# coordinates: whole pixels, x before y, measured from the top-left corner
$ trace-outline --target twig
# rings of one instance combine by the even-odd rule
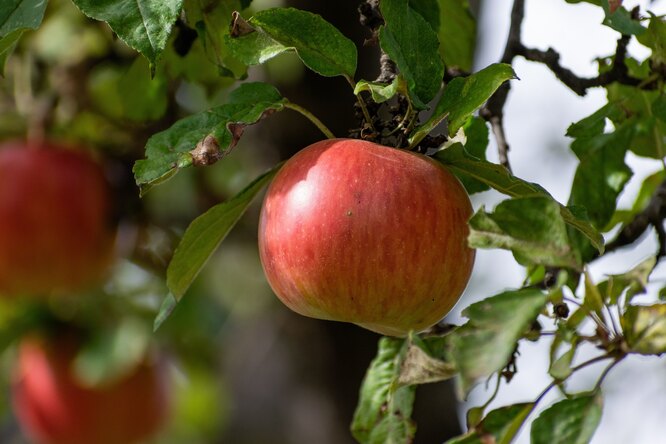
[[[596,383],[594,388],[593,391],[598,391],[606,377],[609,373],[612,368],[616,365],[623,360],[626,355],[621,355],[613,360],[603,371]]]

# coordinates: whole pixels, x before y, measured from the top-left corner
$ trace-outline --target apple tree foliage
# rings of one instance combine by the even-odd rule
[[[520,40],[525,0],[514,0],[511,29],[502,60],[472,72],[477,24],[466,0],[359,0],[361,21],[371,31],[370,43],[378,46],[379,79],[361,79],[357,74],[357,46],[323,17],[304,10],[280,7],[259,10],[248,0],[193,1],[185,0],[71,0],[85,16],[106,23],[117,37],[146,58],[135,62],[137,74],[124,86],[128,92],[120,103],[105,105],[131,119],[142,103],[132,103],[132,87],[159,94],[163,89],[165,47],[179,43],[185,53],[196,38],[212,69],[207,75],[222,77],[233,89],[223,104],[183,118],[151,136],[133,171],[142,194],[189,167],[201,168],[222,160],[235,147],[245,128],[281,111],[297,111],[321,130],[324,137],[358,137],[428,154],[458,176],[470,194],[493,189],[507,197],[493,209],[480,208],[469,221],[471,247],[508,249],[525,271],[524,286],[488,297],[464,309],[465,324],[434,329],[404,338],[382,338],[361,386],[359,403],[350,430],[360,443],[409,443],[417,430],[411,418],[416,386],[456,377],[459,397],[464,398],[479,381],[495,380],[498,387],[515,373],[518,348],[523,341],[539,341],[545,334],[540,327],[550,326],[550,383],[533,401],[487,410],[488,402],[467,412],[468,431],[447,443],[511,442],[528,418],[532,419],[530,434],[532,443],[584,443],[592,439],[603,409],[602,381],[611,369],[630,354],[660,355],[666,351],[666,304],[657,302],[648,305],[635,303],[633,298],[646,290],[653,269],[666,252],[666,177],[663,170],[645,179],[632,208],[617,208],[618,197],[633,173],[626,163],[627,153],[663,161],[666,151],[666,20],[645,10],[627,10],[619,0],[561,0],[568,3],[588,2],[604,10],[603,25],[619,33],[616,51],[598,60],[598,76],[581,78],[561,64],[557,51],[528,48]],[[591,88],[606,88],[607,104],[567,129],[578,164],[567,202],[558,202],[544,187],[512,175],[502,126],[503,108],[511,85],[520,75],[511,68],[515,56],[546,65],[569,89],[582,96]],[[322,76],[339,78],[356,97],[361,127],[334,136],[321,120],[267,83],[247,81],[248,69],[286,52],[294,52],[307,68]],[[209,209],[191,223],[176,249],[165,275],[169,290],[154,326],[162,326],[221,242],[279,168],[279,164],[247,185],[238,195]],[[47,0],[7,0],[0,9],[0,69],[25,31],[40,27]],[[660,249],[633,268],[594,283],[587,266],[609,252],[631,245],[647,230],[655,230]],[[574,393],[566,388],[569,376],[599,361],[608,364],[589,391]],[[534,414],[546,393],[557,388],[565,395],[563,399]],[[497,141],[500,164],[486,160],[491,128]],[[578,360],[577,353],[583,344],[593,344],[600,353],[590,360]],[[633,40],[649,50],[645,60],[634,58],[626,48]],[[176,23],[190,34],[190,43],[173,38]],[[382,120],[377,110],[391,106],[392,121]],[[164,113],[166,104],[154,101],[149,112]],[[175,75],[190,76],[186,66],[178,66]]]

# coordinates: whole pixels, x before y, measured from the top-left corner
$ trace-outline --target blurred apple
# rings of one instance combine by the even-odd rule
[[[38,296],[76,292],[98,281],[107,271],[112,255],[115,232],[111,219],[109,189],[100,166],[83,152],[47,143],[8,142],[0,145],[0,295],[34,295]]]
[[[309,317],[350,322],[385,335],[403,336],[411,330],[420,331],[438,322],[457,302],[468,282],[474,259],[474,251],[467,246],[468,220],[472,213],[470,200],[460,182],[442,166],[425,156],[360,140],[338,139],[318,142],[300,151],[283,166],[270,185],[263,204],[259,230],[259,252],[267,279],[277,296],[292,310]]]
[[[169,394],[164,362],[143,361],[129,373],[105,385],[90,387],[83,383],[74,372],[73,363],[78,350],[77,341],[70,337],[48,340],[30,337],[21,342],[19,348],[18,365],[12,390],[14,411],[24,433],[36,444],[132,444],[149,438],[164,424],[169,412]]]

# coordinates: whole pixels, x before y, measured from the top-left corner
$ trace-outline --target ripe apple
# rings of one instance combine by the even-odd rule
[[[267,279],[277,296],[290,308],[300,314],[316,318],[350,322],[385,335],[404,336],[411,330],[420,331],[438,322],[457,302],[469,280],[475,253],[467,245],[468,221],[472,213],[470,200],[460,182],[442,166],[423,155],[353,139],[337,139],[317,142],[299,152],[284,165],[272,182],[264,199],[259,225],[259,253]]]
[[[169,392],[163,362],[151,363],[147,361],[141,363],[128,375],[107,385],[96,387],[88,387],[78,380],[73,368],[73,363],[78,349],[77,342],[69,338],[51,340],[29,337],[20,342],[18,361],[12,393],[14,411],[24,433],[36,444],[131,444],[144,440],[154,434],[164,423],[168,415],[169,405]]]
[[[100,166],[83,152],[47,143],[6,142],[0,145],[0,294],[9,296],[62,294],[78,291],[95,282],[106,272],[112,256],[115,233],[111,219],[109,188]]]

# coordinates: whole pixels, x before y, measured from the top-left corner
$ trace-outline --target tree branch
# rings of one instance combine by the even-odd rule
[[[642,80],[631,77],[624,62],[627,54],[627,46],[630,40],[630,35],[622,35],[618,41],[613,64],[610,70],[604,72],[593,78],[581,78],[567,68],[563,67],[559,62],[560,54],[552,48],[545,51],[525,47],[522,43],[516,46],[517,55],[521,55],[527,60],[545,64],[554,74],[561,81],[575,93],[580,96],[585,96],[589,88],[604,86],[614,82],[618,82],[627,85],[636,86],[640,84]],[[649,87],[653,85],[645,85]]]
[[[666,180],[664,180],[655,191],[648,204],[644,210],[637,214],[631,222],[625,225],[613,241],[607,244],[605,252],[607,253],[633,243],[652,225],[657,231],[659,242],[659,248],[658,257],[666,256],[666,234],[664,231],[663,222],[666,217]]]
[[[511,172],[511,168],[508,156],[509,145],[506,139],[503,122],[504,117],[504,113],[503,109],[507,99],[510,88],[510,82],[505,82],[488,101],[486,105],[480,111],[481,116],[490,123],[498,145],[498,154],[500,163]],[[524,17],[524,12],[525,0],[514,0],[511,15],[511,23],[505,49],[501,61],[503,63],[511,64],[515,56],[518,55],[519,49],[523,46],[521,42],[521,28]]]

